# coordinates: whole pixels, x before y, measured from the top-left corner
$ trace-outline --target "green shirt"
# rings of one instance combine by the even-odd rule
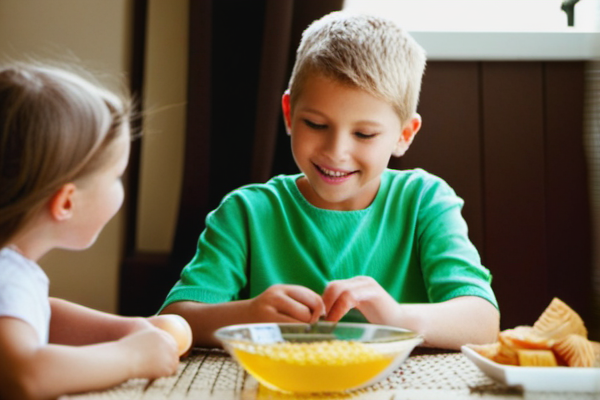
[[[196,255],[183,270],[180,279],[170,292],[163,306],[179,301],[189,300],[208,303],[217,303],[255,297],[274,284],[295,284],[305,286],[321,294],[329,281],[364,275],[371,276],[400,303],[425,303],[440,302],[464,295],[479,296],[498,306],[490,284],[490,272],[482,266],[478,252],[467,236],[467,226],[461,214],[463,202],[443,180],[420,169],[401,171],[387,169],[382,175],[380,188],[372,204],[365,209],[353,211],[340,211],[315,208],[302,196],[295,182],[303,175],[283,175],[275,177],[266,183],[245,186],[228,194],[217,208],[207,216],[205,229],[199,239]]]

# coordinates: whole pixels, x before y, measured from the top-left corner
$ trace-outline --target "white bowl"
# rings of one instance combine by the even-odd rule
[[[320,322],[314,325],[295,323],[270,323],[234,325],[221,328],[215,332],[215,336],[222,342],[225,349],[258,381],[269,388],[286,392],[336,392],[352,390],[370,385],[386,377],[401,364],[405,361],[413,349],[422,342],[422,338],[414,332],[394,327],[362,323],[337,323]]]

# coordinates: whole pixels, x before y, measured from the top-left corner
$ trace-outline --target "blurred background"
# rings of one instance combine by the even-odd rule
[[[51,294],[109,312],[148,315],[155,312],[191,255],[206,215],[228,191],[247,183],[265,181],[275,174],[296,172],[279,112],[279,99],[286,86],[301,31],[313,20],[336,9],[381,14],[400,22],[425,47],[429,59],[419,108],[425,126],[406,157],[390,163],[393,168],[422,167],[446,179],[466,202],[464,211],[472,239],[494,277],[493,285],[500,303],[504,328],[532,323],[554,295],[560,297],[582,314],[598,339],[600,312],[600,215],[600,0],[580,0],[566,13],[560,0],[541,0],[250,0],[0,0],[0,61],[35,59],[78,63],[93,72],[109,87],[125,82],[139,99],[144,111],[138,123],[144,134],[134,145],[127,180],[127,202],[119,214],[109,223],[93,247],[83,252],[53,251],[40,262],[51,279]]]

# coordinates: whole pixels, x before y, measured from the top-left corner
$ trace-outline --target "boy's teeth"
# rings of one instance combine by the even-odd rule
[[[326,169],[322,167],[320,167],[320,168],[323,173],[332,177],[340,177],[348,175],[348,173],[346,173],[338,171],[334,171]]]

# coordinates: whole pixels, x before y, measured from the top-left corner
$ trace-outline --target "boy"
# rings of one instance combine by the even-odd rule
[[[391,156],[403,156],[422,124],[416,109],[425,62],[424,51],[399,27],[383,18],[332,13],[311,24],[303,35],[288,88],[281,103],[294,158],[302,174],[276,177],[264,184],[246,186],[227,195],[218,208],[209,215],[194,258],[183,271],[180,280],[171,291],[161,311],[182,315],[191,324],[196,345],[218,345],[212,334],[218,327],[236,323],[261,322],[314,322],[323,316],[331,321],[361,317],[372,323],[400,326],[423,334],[426,345],[454,349],[466,343],[494,342],[499,328],[499,315],[488,272],[481,264],[477,251],[467,237],[467,227],[460,213],[462,202],[444,181],[421,170],[393,171],[386,168]]]

